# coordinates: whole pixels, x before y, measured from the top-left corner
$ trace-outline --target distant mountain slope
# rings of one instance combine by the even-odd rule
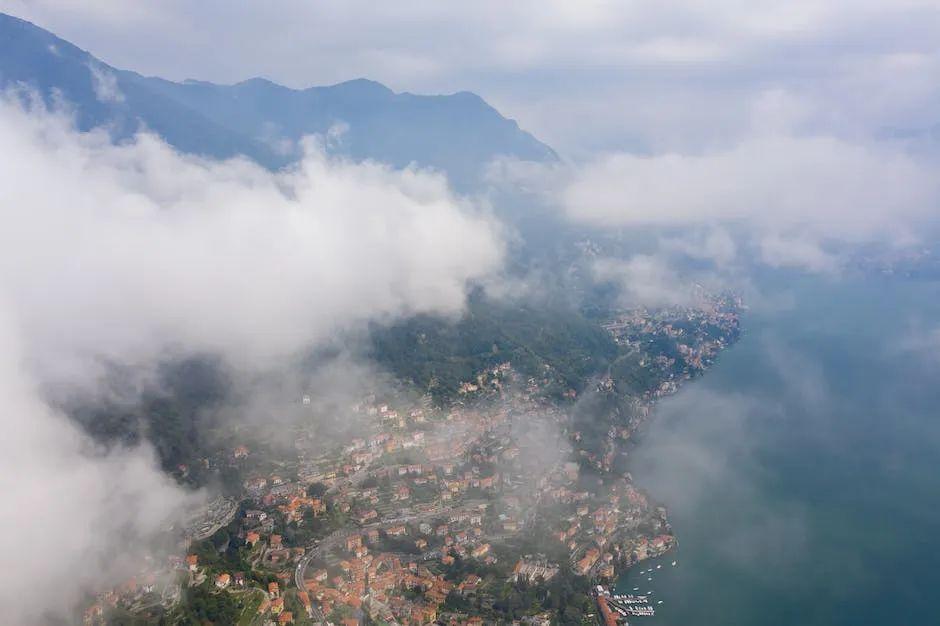
[[[358,160],[370,158],[402,167],[412,162],[444,170],[459,187],[473,186],[490,160],[499,155],[534,161],[556,160],[554,152],[471,92],[442,96],[424,96],[394,92],[378,83],[361,79],[324,87],[295,90],[259,78],[228,86],[196,81],[173,82],[112,68],[79,48],[26,21],[0,13],[0,85],[26,84],[36,89],[51,103],[57,92],[75,108],[78,124],[84,130],[106,124],[118,139],[131,135],[142,123],[182,151],[218,157],[244,154],[268,167],[279,167],[297,156],[291,144],[306,134],[325,134],[332,129],[345,129],[330,142],[330,150]]]
[[[263,145],[231,129],[224,127],[204,115],[150,89],[139,81],[126,79],[124,73],[115,70],[81,49],[30,23],[0,13],[0,84],[5,88],[26,86],[38,91],[49,105],[58,99],[65,100],[74,110],[77,124],[82,131],[106,124],[116,139],[126,138],[144,125],[184,152],[225,158],[242,153],[270,167],[287,162]]]

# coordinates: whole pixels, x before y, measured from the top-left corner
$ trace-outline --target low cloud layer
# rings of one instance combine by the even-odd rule
[[[0,440],[0,488],[3,494],[0,527],[1,600],[5,624],[34,624],[46,618],[62,617],[79,600],[81,592],[101,583],[114,582],[136,571],[150,548],[149,542],[173,517],[199,501],[200,494],[186,494],[167,476],[158,471],[150,449],[122,449],[106,452],[98,448],[69,418],[56,412],[40,400],[39,390],[23,369],[21,348],[16,329],[4,317],[0,322],[0,396],[3,402],[3,436]]]
[[[571,218],[601,226],[708,224],[715,221],[746,222],[765,229],[804,229],[817,235],[847,240],[862,240],[883,235],[907,236],[911,220],[930,216],[934,212],[940,192],[933,169],[885,146],[851,143],[827,136],[805,137],[775,133],[755,136],[727,150],[698,154],[666,154],[648,157],[622,153],[608,155],[584,167],[564,193],[564,203]]]
[[[845,253],[861,243],[903,248],[928,241],[940,231],[940,184],[937,180],[935,158],[892,141],[875,140],[865,133],[849,136],[820,128],[813,120],[825,113],[801,96],[781,89],[768,89],[750,100],[743,115],[745,131],[739,136],[728,136],[722,145],[701,149],[686,148],[646,154],[622,148],[598,155],[580,163],[541,165],[505,160],[492,164],[489,181],[495,186],[520,189],[557,208],[575,226],[592,228],[602,235],[612,231],[644,233],[643,253],[711,263],[720,268],[754,259],[776,268],[796,268],[829,273],[839,271]]]
[[[663,259],[649,255],[636,255],[628,259],[604,258],[598,259],[593,265],[594,278],[599,281],[612,283],[617,287],[619,295],[619,303],[628,308],[643,306],[656,307],[688,306],[694,304],[694,296],[691,288]]]
[[[274,175],[246,161],[212,162],[181,156],[151,135],[142,135],[132,144],[114,148],[103,134],[74,134],[66,118],[48,114],[33,115],[8,102],[0,107],[0,130],[5,148],[2,155],[4,228],[0,234],[0,278],[31,346],[41,345],[43,352],[145,359],[167,346],[222,352],[240,364],[282,356],[359,322],[418,312],[456,313],[462,308],[467,281],[490,275],[501,262],[501,242],[494,223],[464,206],[448,192],[444,179],[414,170],[392,171],[378,164],[357,165],[326,160],[310,140],[304,160],[295,169]]]
[[[0,395],[4,404],[0,466],[5,496],[0,518],[2,542],[0,602],[16,611],[12,623],[34,623],[43,614],[64,611],[89,582],[103,583],[126,571],[117,556],[127,554],[133,539],[146,540],[169,513],[191,500],[158,471],[148,447],[102,452],[67,419],[51,410],[40,390],[58,393],[70,387],[94,390],[102,361],[140,365],[185,352],[219,353],[235,368],[259,369],[371,320],[389,320],[415,312],[460,313],[468,283],[497,271],[503,258],[500,234],[492,221],[452,196],[442,178],[415,170],[393,171],[377,164],[355,165],[326,159],[311,140],[305,146],[306,156],[295,169],[274,175],[246,161],[212,162],[179,155],[153,136],[143,134],[127,145],[111,146],[105,133],[77,134],[65,115],[23,107],[20,96],[0,100],[0,220]]]
[[[562,173],[513,172],[527,183],[552,184],[562,210],[573,222],[603,230],[641,228],[653,231],[660,257],[680,255],[721,268],[750,259],[775,268],[793,268],[824,273],[838,273],[852,249],[862,243],[901,248],[927,240],[937,231],[940,190],[933,160],[901,150],[893,143],[847,138],[806,130],[812,115],[800,100],[782,91],[768,91],[752,103],[748,135],[730,146],[709,150],[643,155],[620,151],[607,154]]]

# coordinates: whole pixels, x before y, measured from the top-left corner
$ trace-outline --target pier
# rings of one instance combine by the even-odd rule
[[[603,622],[607,626],[626,623],[626,617],[646,617],[655,615],[655,609],[650,603],[647,595],[619,594],[612,594],[603,585],[596,585],[595,593]]]

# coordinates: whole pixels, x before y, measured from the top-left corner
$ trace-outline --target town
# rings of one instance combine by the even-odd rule
[[[618,362],[581,394],[568,389],[560,400],[547,391],[558,384],[551,370],[538,377],[524,374],[504,361],[459,384],[455,403],[436,407],[430,397],[402,388],[380,389],[351,400],[341,432],[326,433],[310,393],[298,400],[304,417],[292,426],[293,453],[278,458],[261,444],[236,442],[217,457],[204,460],[240,477],[236,493],[214,498],[176,529],[180,551],[163,562],[154,559],[140,575],[113,589],[96,594],[85,611],[85,624],[105,624],[119,615],[184,621],[188,615],[220,623],[257,624],[413,624],[554,623],[550,603],[539,590],[554,585],[592,621],[607,620],[604,609],[624,615],[644,615],[634,602],[624,606],[596,591],[595,584],[613,584],[628,567],[670,551],[676,544],[664,508],[650,501],[625,470],[628,445],[659,398],[675,392],[683,380],[699,374],[738,333],[737,302],[722,298],[711,307],[665,312],[627,311],[604,324],[622,349]],[[643,394],[623,394],[616,369],[624,363],[634,363],[650,381]],[[581,395],[614,400],[618,409],[578,416],[588,402]]]

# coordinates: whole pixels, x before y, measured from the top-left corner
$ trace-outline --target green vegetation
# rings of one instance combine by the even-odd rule
[[[450,592],[441,608],[443,612],[463,613],[484,616],[500,623],[507,623],[525,616],[549,611],[556,615],[559,624],[572,625],[581,624],[594,612],[595,605],[590,590],[590,581],[563,568],[557,575],[547,582],[529,582],[524,580],[503,584],[495,590],[495,597],[485,594],[465,596],[456,591]]]
[[[204,626],[208,624],[230,625],[236,623],[242,610],[239,602],[233,594],[211,590],[210,582],[198,586],[185,589],[183,601],[180,605],[182,614],[178,618],[175,623],[187,626]]]
[[[638,396],[653,389],[660,381],[656,372],[650,368],[641,365],[641,355],[637,353],[630,353],[616,360],[612,365],[610,371],[610,377],[620,390],[625,394]]]
[[[257,611],[265,597],[264,592],[260,589],[253,588],[245,591],[241,596],[242,604],[242,610],[237,623],[240,626],[249,626],[258,618]]]
[[[191,358],[181,361],[165,364],[160,368],[158,378],[151,388],[145,391],[137,404],[130,407],[122,403],[70,407],[70,413],[97,441],[107,444],[136,445],[145,437],[155,447],[163,469],[185,483],[200,487],[215,478],[229,489],[241,488],[236,484],[238,477],[227,471],[222,477],[206,470],[201,460],[218,453],[221,441],[215,436],[219,424],[217,414],[214,410],[224,401],[229,389],[229,384],[219,360],[210,358]],[[114,370],[111,384],[120,385],[126,373]]]
[[[565,302],[501,302],[476,293],[470,297],[466,314],[456,322],[429,316],[417,316],[393,326],[372,329],[373,357],[398,377],[428,391],[441,403],[453,398],[461,381],[470,381],[483,369],[509,360],[517,370],[529,376],[544,376],[547,367],[554,371],[563,387],[558,389],[559,394],[569,388],[580,390],[588,378],[604,370],[617,355],[618,348],[607,332]]]

